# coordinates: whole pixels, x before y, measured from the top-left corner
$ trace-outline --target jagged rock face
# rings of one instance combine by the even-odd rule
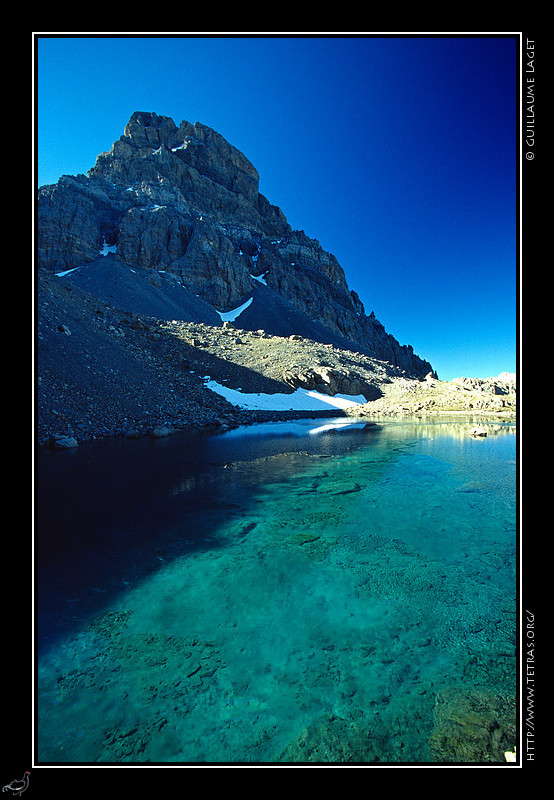
[[[222,312],[237,307],[251,297],[261,282],[266,287],[265,302],[273,293],[306,316],[352,343],[353,347],[392,364],[421,377],[432,371],[432,366],[415,355],[411,346],[401,346],[364,307],[356,293],[349,290],[343,269],[333,255],[323,250],[318,241],[290,227],[283,212],[260,194],[258,172],[247,158],[215,131],[199,123],[181,122],[178,127],[170,117],[136,111],[109,152],[101,153],[87,175],[63,176],[57,184],[39,188],[37,249],[39,266],[57,272],[83,266],[109,251],[133,269],[167,271],[179,279],[186,288]],[[264,309],[260,307],[256,327],[263,327]]]

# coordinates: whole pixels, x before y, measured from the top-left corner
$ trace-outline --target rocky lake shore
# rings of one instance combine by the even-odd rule
[[[128,311],[80,288],[77,284],[43,269],[38,271],[36,286],[36,444],[53,448],[76,447],[82,442],[109,437],[165,436],[182,429],[222,429],[269,420],[346,415],[361,418],[396,415],[469,414],[515,417],[516,407],[515,384],[497,379],[482,380],[463,378],[445,382],[428,375],[425,379],[410,377],[403,369],[361,353],[296,335],[277,336],[238,327],[238,321],[217,326],[198,322],[184,322]],[[329,411],[259,410],[238,407],[207,387],[207,379],[244,393],[291,394],[299,387],[329,395],[364,395],[367,402],[347,409],[329,407]]]

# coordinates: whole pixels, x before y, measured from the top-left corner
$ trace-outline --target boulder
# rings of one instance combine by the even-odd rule
[[[469,435],[476,437],[486,437],[487,435],[487,429],[481,426],[473,426],[469,431]]]
[[[51,438],[50,444],[53,450],[66,450],[76,448],[78,447],[78,442],[74,437],[70,436],[56,436]]]
[[[168,426],[158,426],[151,430],[151,436],[154,438],[163,438],[172,435],[176,433],[176,429],[172,427]]]

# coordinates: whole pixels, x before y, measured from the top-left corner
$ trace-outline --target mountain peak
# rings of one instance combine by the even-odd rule
[[[328,343],[336,342],[388,362],[415,376],[425,376],[433,369],[430,364],[415,355],[411,346],[399,344],[372,314],[367,317],[359,297],[348,288],[344,271],[334,256],[303,232],[291,229],[283,212],[259,193],[259,173],[247,157],[217,132],[203,123],[182,121],[178,126],[170,117],[147,111],[135,111],[109,151],[101,153],[87,175],[61,178],[57,185],[40,188],[38,214],[38,265],[56,273],[95,263],[106,248],[128,267],[154,275],[163,271],[220,313],[246,306],[239,323],[246,329],[266,328],[269,333],[300,333]]]

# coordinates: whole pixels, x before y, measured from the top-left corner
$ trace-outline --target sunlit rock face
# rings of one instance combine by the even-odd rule
[[[249,160],[217,132],[202,124],[184,121],[178,125],[168,117],[149,112],[135,112],[109,151],[100,154],[87,175],[64,176],[55,184],[39,188],[37,251],[39,267],[56,272],[82,267],[109,253],[133,269],[169,273],[187,289],[222,313],[254,299],[239,324],[248,330],[266,329],[270,333],[299,333],[317,340],[332,341],[389,362],[411,375],[426,376],[434,368],[414,353],[411,345],[400,345],[371,312],[368,316],[357,294],[349,289],[343,268],[316,240],[290,227],[283,212],[259,193],[259,174]]]

